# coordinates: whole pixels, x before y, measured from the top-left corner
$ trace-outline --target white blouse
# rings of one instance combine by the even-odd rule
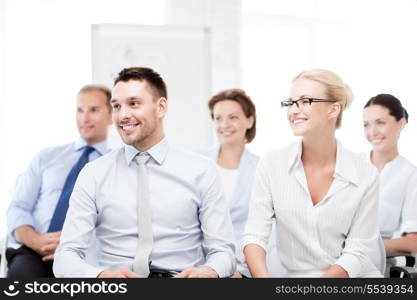
[[[380,241],[377,210],[378,202],[378,173],[358,155],[346,150],[338,141],[334,179],[325,197],[316,206],[312,203],[301,158],[302,146],[301,141],[284,148],[273,151],[264,156],[258,165],[254,188],[250,205],[248,222],[245,229],[244,246],[254,243],[266,250],[273,222],[276,222],[277,239],[280,246],[278,252],[281,261],[287,272],[287,277],[320,277],[335,263],[347,271],[350,277],[381,276],[382,268],[378,263],[384,260],[385,254]]]
[[[227,169],[217,165],[219,171],[220,177],[223,187],[225,193],[226,199],[229,204],[229,207],[232,200],[233,194],[235,190],[238,176],[238,169]]]
[[[380,173],[379,212],[379,223],[381,235],[385,239],[391,239],[396,232],[401,233],[417,232],[417,168],[404,157],[399,155],[385,165]],[[371,163],[370,156],[370,152],[364,155],[366,155],[369,162]]]

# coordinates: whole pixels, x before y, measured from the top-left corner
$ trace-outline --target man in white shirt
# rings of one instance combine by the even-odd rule
[[[159,74],[148,68],[129,68],[121,71],[116,79],[112,94],[113,122],[126,145],[85,167],[80,174],[70,201],[70,206],[54,264],[54,273],[58,277],[229,277],[235,272],[235,264],[232,225],[215,164],[210,160],[193,153],[170,148],[164,136],[163,120],[167,110],[167,93],[165,83]],[[89,265],[84,258],[94,228],[100,246],[98,266]]]

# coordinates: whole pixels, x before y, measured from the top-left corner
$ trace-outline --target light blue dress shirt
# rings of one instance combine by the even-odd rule
[[[16,228],[25,225],[31,225],[38,233],[46,233],[48,228],[67,176],[80,157],[83,149],[88,144],[82,139],[76,140],[76,142],[59,146],[48,148],[41,151],[34,157],[25,173],[19,176],[14,192],[13,198],[7,212],[8,232],[8,247],[17,248],[22,245],[15,238],[13,233]],[[93,145],[95,150],[89,155],[90,162],[109,151],[106,141]]]
[[[232,225],[216,167],[212,161],[199,155],[169,147],[165,139],[147,151],[151,157],[147,164],[151,204],[154,245],[150,258],[150,270],[170,272],[176,274],[187,268],[204,264],[210,266],[222,277],[231,276],[235,270],[235,263]],[[137,219],[137,198],[138,166],[134,159],[139,152],[136,148],[127,145],[87,165],[80,173],[70,200],[70,205],[61,236],[61,243],[56,252],[53,269],[56,277],[97,277],[102,270],[127,268],[131,270],[136,252],[138,236]],[[88,249],[88,244],[94,229],[100,246],[98,260],[99,267],[88,264],[85,260],[85,254]]]

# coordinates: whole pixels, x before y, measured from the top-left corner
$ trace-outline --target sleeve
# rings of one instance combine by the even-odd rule
[[[34,157],[25,173],[22,174],[17,178],[12,200],[8,209],[7,213],[8,231],[12,238],[14,238],[14,230],[20,226],[27,225],[34,227],[32,212],[40,195],[42,183],[42,160],[43,152],[40,152]]]
[[[402,234],[408,233],[417,232],[417,170],[414,170],[411,176],[408,180],[406,189],[404,202],[401,213],[401,219],[400,230]]]
[[[221,184],[218,172],[213,162],[210,166],[200,182],[200,188],[202,197],[202,201],[199,210],[199,217],[203,234],[203,249],[206,256],[206,260],[205,265],[209,266],[215,270],[220,277],[231,277],[234,273],[236,269],[235,249],[233,229],[229,211],[228,204],[225,198]]]
[[[272,224],[274,216],[274,212],[270,181],[268,176],[267,169],[268,161],[264,157],[259,163],[256,171],[255,180],[249,207],[248,219],[246,224],[244,237],[243,240],[243,248],[247,245],[252,243],[260,246],[267,252],[269,242],[271,233]]]
[[[62,231],[60,244],[56,251],[53,266],[53,270],[56,277],[97,277],[104,269],[98,268],[92,265],[88,264],[85,260],[86,253],[90,243],[91,238],[93,238],[98,214],[96,206],[96,185],[93,172],[88,163],[81,171],[74,187],[70,200],[69,207]]]
[[[345,269],[348,273],[350,277],[361,277],[377,268],[381,268],[381,260],[385,260],[385,254],[384,249],[380,247],[380,237],[378,219],[378,202],[379,180],[376,170],[372,170],[373,173],[371,177],[370,183],[358,205],[349,231],[346,238],[344,247],[342,251],[341,255],[335,263]]]

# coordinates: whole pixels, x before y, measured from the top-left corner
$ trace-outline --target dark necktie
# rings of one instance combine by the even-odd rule
[[[69,173],[66,179],[64,186],[57,204],[52,218],[50,224],[48,231],[49,232],[61,231],[69,205],[69,199],[73,190],[76,180],[81,170],[89,160],[88,161],[89,154],[95,149],[92,147],[86,146],[81,156],[77,162],[72,168]]]

